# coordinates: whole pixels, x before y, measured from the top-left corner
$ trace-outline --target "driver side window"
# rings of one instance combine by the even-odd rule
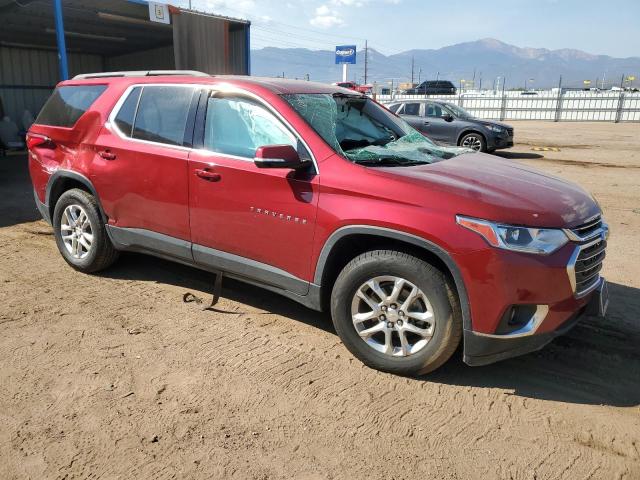
[[[439,118],[443,117],[446,113],[446,112],[440,105],[432,103],[429,103],[425,105],[425,115],[428,117],[439,117]]]
[[[239,97],[210,97],[208,101],[205,124],[204,148],[211,151],[231,155],[253,159],[258,147],[268,145],[290,145],[297,149],[297,139],[282,123],[279,119],[261,105],[248,99]]]

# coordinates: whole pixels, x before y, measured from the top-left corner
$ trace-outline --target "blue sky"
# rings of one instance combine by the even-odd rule
[[[614,3],[601,0],[459,0],[297,0],[191,0],[194,9],[249,19],[253,22],[252,35],[252,48],[267,46],[332,49],[335,44],[354,43],[361,47],[367,38],[370,46],[386,54],[396,53],[414,48],[435,48],[490,37],[518,46],[555,49],[571,48],[618,57],[640,56],[640,3],[636,0],[618,0]],[[189,0],[163,0],[177,5],[186,6]]]

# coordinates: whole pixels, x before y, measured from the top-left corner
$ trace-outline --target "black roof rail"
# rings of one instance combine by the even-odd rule
[[[107,72],[92,73],[80,74],[73,77],[74,80],[115,77],[129,77],[152,76],[179,75],[202,77],[209,77],[210,75],[203,72],[188,70],[152,70],[148,71],[129,71]]]

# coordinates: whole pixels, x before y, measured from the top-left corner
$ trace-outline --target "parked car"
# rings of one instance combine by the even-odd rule
[[[457,90],[453,83],[449,81],[445,80],[440,80],[436,81],[425,81],[421,83],[421,84],[414,88],[408,89],[404,92],[407,94],[442,95],[456,95]]]
[[[391,111],[399,115],[414,128],[437,143],[462,146],[481,152],[492,152],[498,149],[505,149],[513,146],[514,130],[510,125],[492,120],[477,119],[464,109],[453,104],[436,100],[405,100],[389,103],[388,107]]]
[[[346,82],[339,82],[332,84],[340,87],[356,91],[360,93],[368,94],[372,93],[373,85],[360,85],[351,81]]]
[[[437,146],[372,99],[337,87],[303,81],[181,74],[126,73],[82,75],[58,85],[28,133],[29,165],[38,210],[53,226],[56,244],[66,263],[83,273],[97,272],[110,266],[122,251],[143,252],[215,273],[214,293],[226,276],[257,284],[317,310],[329,310],[339,337],[355,356],[373,368],[403,375],[435,370],[455,352],[462,338],[465,363],[481,365],[539,349],[586,314],[603,314],[607,305],[606,281],[600,276],[608,230],[596,200],[581,187],[525,166],[488,155]]]

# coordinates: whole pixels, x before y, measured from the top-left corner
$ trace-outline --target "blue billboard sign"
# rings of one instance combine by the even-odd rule
[[[336,46],[335,53],[335,64],[356,64],[356,45],[343,45],[341,46]]]

